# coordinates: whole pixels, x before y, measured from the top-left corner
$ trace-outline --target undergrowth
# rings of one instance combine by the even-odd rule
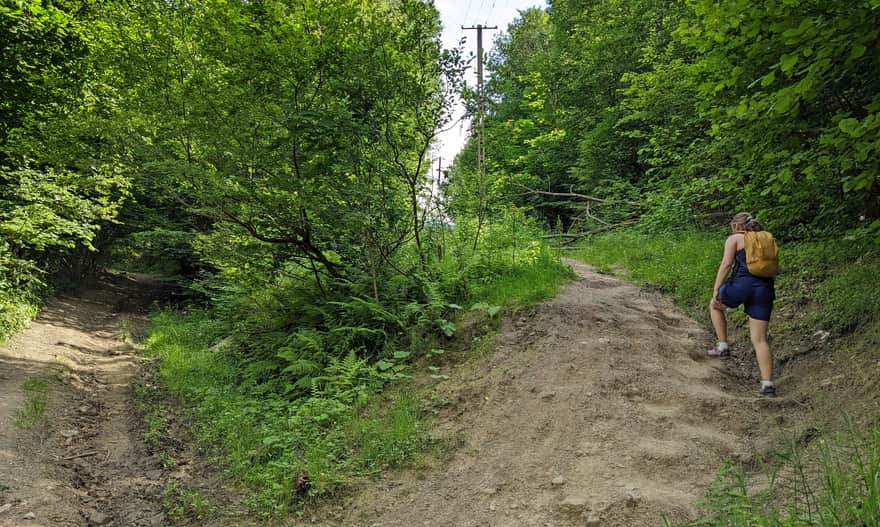
[[[515,308],[535,304],[554,297],[564,283],[576,277],[570,267],[557,265],[549,262],[545,265],[528,267],[512,271],[498,276],[490,283],[477,287],[472,297],[490,305],[502,305]]]
[[[162,489],[162,501],[163,509],[173,522],[179,524],[202,521],[211,513],[212,509],[208,498],[199,491],[187,488],[176,480],[169,480]]]
[[[763,470],[755,477],[749,477],[740,464],[724,464],[720,470],[717,478],[708,490],[703,505],[705,516],[687,525],[694,527],[849,527],[880,525],[880,426],[865,433],[847,425],[845,432],[825,435],[808,447],[793,443],[786,451],[776,454],[777,459],[772,463],[760,463]]]
[[[380,301],[373,297],[374,287],[365,287],[363,297],[323,294],[299,281],[281,279],[269,285],[233,282],[226,278],[212,308],[154,312],[145,348],[148,355],[159,357],[160,376],[171,395],[192,408],[195,437],[214,452],[232,476],[252,490],[248,504],[259,514],[281,514],[313,497],[335,494],[390,467],[413,463],[421,454],[444,450],[427,436],[429,407],[409,390],[414,360],[439,354],[456,339],[460,315],[473,310],[485,311],[484,320],[496,320],[503,309],[515,309],[553,296],[572,274],[546,246],[536,243],[516,251],[486,250],[465,261],[450,258],[435,265],[432,275],[413,280],[392,277],[381,282]],[[162,430],[161,416],[148,416],[147,433]],[[430,376],[439,381],[446,376],[439,371]],[[393,384],[400,389],[384,389]]]
[[[4,342],[17,332],[25,327],[29,321],[33,319],[36,315],[38,310],[38,298],[30,292],[13,289],[5,289],[0,286],[0,343]]]
[[[211,350],[210,346],[220,335],[221,327],[204,312],[181,313],[165,311],[153,315],[151,334],[146,343],[148,352],[161,357],[161,374],[171,393],[192,403],[196,424],[196,437],[217,448],[233,475],[248,484],[254,491],[251,504],[259,511],[282,511],[298,498],[331,492],[350,479],[373,474],[385,467],[405,462],[422,440],[420,433],[420,418],[413,400],[406,397],[397,398],[385,414],[367,405],[367,396],[377,388],[343,382],[329,391],[293,399],[262,386],[239,383],[239,368],[229,356]],[[340,364],[339,377],[360,375],[365,381],[378,376],[379,370],[353,359]]]

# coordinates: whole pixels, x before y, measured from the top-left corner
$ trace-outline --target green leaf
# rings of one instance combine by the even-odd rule
[[[787,167],[781,170],[777,173],[776,178],[784,184],[790,184],[792,180],[792,170]]]
[[[876,179],[876,173],[867,169],[851,180],[851,184],[849,190],[865,190],[872,187]]]
[[[861,135],[858,131],[861,129],[859,120],[852,118],[847,118],[842,120],[837,124],[840,130],[849,135],[853,137],[857,137]]]
[[[761,80],[761,86],[765,87],[771,85],[775,80],[775,73],[776,72],[772,71],[771,72],[764,76]]]
[[[403,359],[408,358],[411,354],[410,352],[402,351],[397,351],[393,353],[393,358],[398,359]]]
[[[798,61],[798,54],[796,53],[789,54],[783,55],[780,61],[780,67],[781,71],[788,73],[794,68]]]
[[[812,88],[814,83],[813,78],[808,76],[804,78],[796,84],[794,85],[794,89],[797,94],[802,95],[808,92]]]
[[[783,114],[789,111],[794,105],[795,101],[795,97],[792,93],[788,92],[784,92],[779,94],[776,101],[773,106],[773,110],[777,113]]]
[[[851,52],[849,56],[849,60],[853,60],[857,59],[861,57],[865,54],[867,47],[859,43],[853,45]]]
[[[456,328],[455,324],[445,319],[438,319],[437,322],[438,326],[442,332],[446,337],[451,337],[455,334]]]
[[[385,360],[381,360],[377,362],[376,363],[376,367],[381,371],[385,371],[391,369],[394,365],[394,363]]]

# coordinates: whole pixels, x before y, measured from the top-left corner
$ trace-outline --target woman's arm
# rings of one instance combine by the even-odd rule
[[[713,292],[713,301],[718,303],[720,306],[719,290],[725,279],[733,263],[736,250],[736,239],[735,235],[730,235],[726,241],[725,244],[723,257],[716,276]]]

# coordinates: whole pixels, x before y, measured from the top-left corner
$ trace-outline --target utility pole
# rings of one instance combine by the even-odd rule
[[[437,212],[438,218],[443,219],[442,202],[443,189],[442,184],[443,184],[442,163],[442,157],[438,157],[437,172],[436,187],[435,207]]]
[[[485,112],[485,104],[483,92],[483,46],[482,33],[484,29],[497,29],[497,26],[485,26],[478,24],[479,25],[469,27],[461,26],[463,30],[477,30],[477,74],[478,78],[477,93],[477,113],[476,120],[477,142],[477,161],[478,177],[480,196],[477,231],[474,239],[473,250],[476,251],[478,241],[484,218],[485,201],[484,190],[484,173],[485,169],[484,164],[485,158],[483,124],[483,119]]]
[[[438,185],[439,185],[442,179],[442,169],[441,171],[442,165],[442,157],[438,157],[437,173],[437,177]]]
[[[476,125],[477,133],[477,146],[478,152],[477,156],[478,174],[483,175],[485,157],[484,152],[483,125],[483,117],[485,113],[485,108],[483,92],[483,29],[497,29],[497,26],[485,26],[479,24],[475,26],[468,27],[462,26],[463,30],[477,30],[477,74],[478,78],[477,93],[477,121]]]

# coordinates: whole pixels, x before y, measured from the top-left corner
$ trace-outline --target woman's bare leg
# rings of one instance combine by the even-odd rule
[[[717,308],[713,300],[709,306],[710,316],[716,335],[718,342],[727,342],[727,326],[725,308]]]
[[[761,375],[762,381],[771,381],[773,372],[773,361],[767,337],[768,325],[768,321],[760,320],[749,318],[749,325],[751,340],[755,349],[759,370]]]

